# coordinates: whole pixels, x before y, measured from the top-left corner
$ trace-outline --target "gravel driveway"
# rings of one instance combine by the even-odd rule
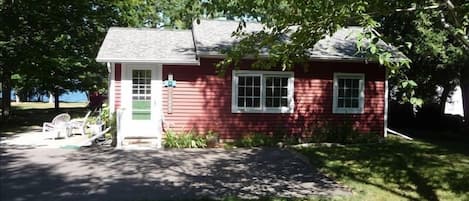
[[[0,200],[4,201],[39,200],[96,201],[111,200],[116,201],[165,200],[207,198],[217,199],[229,196],[233,196],[249,199],[271,196],[280,197],[302,197],[314,195],[334,196],[351,194],[346,189],[337,184],[332,180],[318,173],[307,164],[288,151],[279,149],[235,149],[231,150],[217,149],[197,149],[145,151],[130,151],[107,149],[84,149],[80,150],[37,148],[1,147],[0,176]]]

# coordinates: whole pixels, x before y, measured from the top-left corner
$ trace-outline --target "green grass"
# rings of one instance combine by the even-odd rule
[[[467,140],[457,141],[406,141],[390,137],[385,143],[372,145],[361,145],[341,147],[327,147],[303,148],[296,150],[309,158],[310,162],[322,172],[331,177],[335,178],[339,182],[351,188],[354,193],[353,196],[343,198],[338,200],[384,200],[388,201],[401,200],[469,200],[469,144]]]
[[[19,103],[13,102],[11,103],[12,107],[12,110],[18,110],[37,109],[53,109],[54,107],[54,103],[31,102],[21,102]],[[60,108],[69,108],[86,107],[88,103],[87,102],[71,103],[63,103],[63,102],[59,104]]]

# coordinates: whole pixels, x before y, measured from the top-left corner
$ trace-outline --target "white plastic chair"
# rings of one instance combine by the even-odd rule
[[[42,132],[45,134],[50,134],[50,138],[54,139],[65,133],[65,137],[67,138],[69,134],[70,129],[69,127],[69,123],[71,118],[69,114],[65,113],[62,113],[53,118],[54,119],[50,122],[44,122]]]
[[[93,111],[88,111],[84,118],[80,119],[73,119],[70,121],[70,125],[73,132],[74,129],[78,129],[78,133],[82,135],[85,135],[85,131],[87,123],[87,120],[90,115],[92,112]]]

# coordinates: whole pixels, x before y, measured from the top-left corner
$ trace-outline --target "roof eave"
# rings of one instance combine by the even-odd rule
[[[155,60],[149,59],[137,59],[117,58],[96,58],[96,61],[104,63],[108,62],[117,63],[157,63],[161,64],[180,65],[195,65],[199,66],[201,61],[197,60],[188,60],[180,59],[182,60],[172,59],[153,59]]]
[[[373,59],[366,58],[348,57],[325,57],[313,56],[308,59],[311,61],[328,61],[347,62],[351,62],[370,63],[378,63],[378,61]],[[227,56],[224,54],[200,54],[199,52],[198,57],[202,58],[223,59]],[[391,60],[394,62],[404,60],[408,58],[392,58]],[[268,58],[268,55],[259,55],[258,59],[259,58],[264,59]],[[251,56],[247,56],[243,58],[246,59],[255,59],[255,58]]]

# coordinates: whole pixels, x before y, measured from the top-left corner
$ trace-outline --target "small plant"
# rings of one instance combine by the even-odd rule
[[[100,122],[100,117],[94,116],[90,116],[89,118],[88,116],[87,123],[90,124],[98,124],[99,120]]]
[[[112,139],[111,146],[116,146],[117,144],[117,118],[115,113],[112,113],[109,122],[108,126],[112,127],[111,128],[109,132],[110,132],[110,136]]]
[[[105,106],[105,108],[104,106],[99,114],[99,117],[106,126],[111,126],[112,122],[111,124],[112,120],[111,117],[114,116],[114,115],[110,113],[110,108],[107,106]]]
[[[207,142],[207,147],[212,148],[216,147],[218,143],[219,137],[218,138],[218,133],[215,132],[210,130],[210,132],[209,130],[205,136],[206,144]]]
[[[357,131],[350,122],[334,123],[325,122],[322,124],[316,124],[317,126],[307,129],[305,134],[311,136],[311,142],[319,143],[322,142],[339,143],[346,144],[361,143],[378,142],[380,138],[379,134],[370,133],[368,134]]]
[[[249,133],[245,135],[243,135],[241,139],[235,141],[235,145],[241,147],[251,147],[270,146],[274,146],[276,141],[275,141],[273,137],[270,136],[263,133],[253,132],[255,133]]]
[[[166,132],[166,137],[164,141],[164,146],[168,148],[203,148],[207,147],[207,142],[205,137],[203,136],[197,135],[192,132],[187,132],[177,133],[171,130],[170,130]]]

